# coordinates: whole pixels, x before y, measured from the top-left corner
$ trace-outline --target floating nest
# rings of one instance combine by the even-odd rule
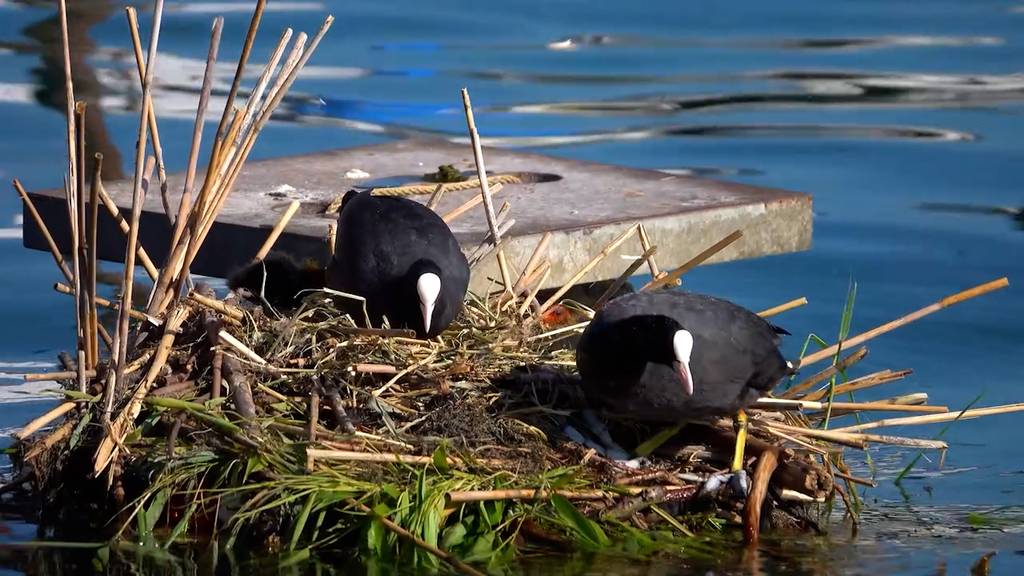
[[[230,294],[222,298],[200,285],[190,290],[188,269],[229,194],[256,137],[329,26],[330,18],[307,47],[297,39],[263,101],[257,91],[243,107],[226,108],[203,180],[192,202],[182,202],[166,263],[157,269],[138,244],[139,215],[154,163],[138,162],[132,212],[122,217],[128,238],[126,260],[141,262],[155,282],[145,310],[133,310],[134,266],[125,267],[119,305],[96,294],[95,215],[86,210],[105,197],[99,167],[92,176],[91,203],[85,204],[84,157],[76,152],[74,135],[85,114],[69,108],[68,202],[74,248],[70,259],[53,250],[66,283],[57,289],[76,298],[77,354],[62,356],[63,371],[26,377],[62,381],[63,402],[22,428],[12,451],[16,474],[1,490],[27,502],[43,537],[147,547],[209,542],[281,553],[344,552],[425,569],[447,565],[467,574],[496,568],[524,554],[584,548],[633,555],[714,555],[739,525],[748,543],[764,528],[816,531],[835,499],[856,517],[859,486],[873,483],[850,474],[842,450],[879,443],[945,450],[945,442],[873,434],[865,430],[891,425],[938,422],[1018,410],[1021,405],[955,411],[928,405],[925,393],[858,403],[852,393],[904,377],[910,370],[876,372],[851,379],[854,366],[868,351],[859,344],[927,314],[1006,285],[1005,278],[962,292],[873,330],[802,356],[800,379],[781,384],[779,396],[751,407],[748,427],[736,428],[731,420],[694,422],[664,430],[629,422],[612,422],[612,435],[626,448],[647,459],[638,467],[626,467],[567,437],[563,431],[585,405],[574,366],[574,343],[597,307],[620,290],[641,266],[648,265],[654,279],[642,289],[671,289],[682,274],[742,236],[737,231],[670,272],[659,271],[643,225],[634,225],[601,251],[559,291],[541,292],[550,267],[544,238],[514,281],[500,255],[508,209],[491,218],[491,243],[480,247],[475,263],[498,253],[502,274],[496,294],[470,295],[461,316],[439,337],[426,342],[401,329],[364,327],[340,311],[346,295],[326,290],[307,295],[297,309],[282,312]],[[593,266],[635,235],[643,252],[618,280],[599,290],[572,288]],[[706,490],[709,476],[729,469],[737,440],[745,445],[751,489],[746,497]],[[464,93],[485,210],[493,210],[467,93]],[[897,411],[927,414],[849,424],[834,428],[841,417]],[[265,257],[297,208],[291,207],[256,256]],[[110,331],[98,321],[97,307],[115,307],[118,319]],[[19,184],[15,183],[43,235],[50,235]],[[251,45],[265,2],[258,2],[247,43]],[[802,299],[761,313],[767,317],[806,302]],[[442,171],[431,205],[449,179]],[[141,122],[138,143],[147,146],[146,122]],[[828,360],[827,368],[810,374],[809,365]],[[265,80],[275,76],[276,59],[264,70]],[[282,55],[291,35],[285,34],[276,52]],[[852,297],[843,321],[848,331]]]

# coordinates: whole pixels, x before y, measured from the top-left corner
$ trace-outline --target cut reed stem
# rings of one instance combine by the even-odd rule
[[[768,318],[805,305],[809,302],[805,297],[801,297],[757,313],[763,318]]]
[[[716,254],[741,238],[743,234],[741,230],[736,230],[724,238],[692,258],[682,265],[663,276],[656,279],[654,278],[640,289],[641,291],[658,289],[670,285],[676,284],[685,273],[709,259]]]
[[[940,414],[935,414],[885,419],[834,429],[835,432],[849,433],[884,427],[911,425],[918,425],[949,422],[955,420],[966,420],[986,416],[997,415],[1024,411],[1024,402],[1004,405],[958,411],[951,411]]]
[[[544,312],[551,306],[556,303],[577,283],[588,273],[637,231],[639,227],[639,224],[634,224],[622,232],[589,261],[575,274],[557,291],[548,298],[540,307],[540,313]]]
[[[928,306],[922,308],[897,319],[852,337],[819,351],[804,357],[800,362],[800,366],[806,366],[820,361],[835,355],[840,348],[848,348],[862,343],[889,332],[938,311],[973,298],[1007,287],[1009,283],[1007,278],[1003,277],[971,288],[946,297]]]
[[[257,253],[254,259],[256,261],[261,261],[265,259],[284,230],[291,219],[299,209],[301,205],[300,201],[294,200],[289,205],[278,221],[272,229],[266,240]]]

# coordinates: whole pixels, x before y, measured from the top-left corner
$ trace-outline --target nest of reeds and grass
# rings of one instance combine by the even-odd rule
[[[62,371],[27,377],[62,381],[64,401],[17,433],[16,477],[2,488],[33,502],[41,532],[63,539],[96,539],[145,547],[207,542],[281,552],[345,551],[428,569],[443,565],[468,574],[497,568],[521,554],[584,548],[639,556],[714,554],[730,525],[742,528],[743,540],[756,541],[761,528],[817,531],[836,501],[855,519],[859,508],[858,486],[874,483],[853,475],[843,451],[881,444],[945,451],[944,441],[875,434],[874,429],[896,425],[941,422],[1020,410],[1022,405],[954,410],[929,404],[925,393],[858,402],[853,393],[902,379],[910,370],[886,370],[855,377],[856,365],[867,353],[864,342],[938,310],[1007,285],[1004,278],[961,292],[865,333],[849,336],[853,294],[836,345],[808,337],[797,376],[751,409],[745,427],[721,418],[660,429],[633,422],[612,422],[615,439],[646,461],[639,467],[625,467],[562,433],[586,404],[574,366],[574,342],[595,312],[645,266],[653,277],[641,290],[672,289],[683,274],[743,236],[738,230],[671,271],[660,270],[643,224],[632,225],[558,289],[542,291],[551,270],[545,235],[517,275],[500,248],[511,221],[509,206],[495,212],[490,194],[503,180],[488,178],[467,92],[462,92],[482,193],[447,219],[479,206],[486,211],[492,234],[470,261],[497,258],[500,272],[493,293],[468,296],[462,316],[438,338],[422,341],[406,330],[373,325],[342,312],[355,296],[326,290],[312,292],[293,310],[276,310],[257,295],[220,295],[192,282],[188,272],[261,130],[328,28],[330,17],[310,43],[299,33],[278,70],[293,31],[286,30],[244,106],[234,101],[265,3],[258,1],[202,181],[195,178],[212,72],[223,20],[215,19],[185,188],[177,210],[164,203],[173,228],[172,249],[159,268],[138,243],[139,214],[155,168],[163,194],[167,188],[150,94],[162,6],[158,1],[146,60],[132,9],[127,10],[143,94],[131,214],[122,217],[103,189],[100,158],[86,196],[82,106],[77,106],[68,80],[68,204],[75,250],[65,257],[51,239],[52,253],[67,283],[57,288],[75,298],[77,353],[61,355]],[[128,239],[119,302],[96,295],[96,217],[101,205],[119,220]],[[588,271],[629,241],[643,251],[616,279],[580,303],[573,299]],[[751,489],[745,497],[706,489],[708,477],[736,466],[750,471]],[[143,310],[132,307],[135,263],[141,263],[155,285]],[[265,258],[297,209],[293,204],[255,255]],[[100,307],[114,308],[118,320],[111,330],[98,321]],[[759,313],[769,317],[806,303],[802,298]],[[47,228],[16,181],[15,185],[45,236]],[[440,178],[427,205],[434,205],[451,178]],[[867,420],[868,415],[903,412],[911,416]],[[733,462],[736,443],[746,446],[743,461]]]

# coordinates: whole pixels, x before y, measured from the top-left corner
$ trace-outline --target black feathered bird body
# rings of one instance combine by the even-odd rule
[[[771,390],[790,370],[778,347],[780,333],[786,333],[749,311],[723,299],[680,291],[631,293],[611,301],[599,312],[584,332],[577,348],[577,364],[589,402],[611,414],[647,421],[672,422],[734,414]],[[672,361],[671,337],[680,327],[690,332],[694,340],[689,365],[694,384],[694,394],[687,395]]]
[[[374,196],[369,193],[351,191],[345,197],[340,210],[334,256],[327,268],[327,283],[330,288],[364,297],[371,322],[378,327],[385,316],[392,327],[412,328],[421,336],[434,336],[450,324],[461,311],[469,282],[470,272],[468,263],[449,227],[434,211],[415,201],[396,197]],[[441,280],[441,289],[432,316],[430,333],[425,335],[416,287],[416,279],[425,272],[437,273]],[[362,319],[361,306],[355,305],[353,315],[358,322]]]

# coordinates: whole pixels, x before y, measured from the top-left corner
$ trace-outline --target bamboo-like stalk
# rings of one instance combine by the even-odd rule
[[[655,247],[654,246],[651,241],[644,225],[640,223],[638,231],[638,235],[641,246],[645,253]],[[661,274],[660,269],[656,262],[652,252],[652,254],[647,261],[652,280],[658,278]]]
[[[168,192],[166,168],[163,157],[163,151],[158,129],[156,112],[151,101],[148,108],[147,120],[149,133],[155,159],[162,204],[164,212],[170,226],[174,225]],[[126,11],[134,55],[136,61],[138,78],[140,86],[144,87],[146,63],[144,59],[136,11]]]
[[[66,264],[62,254],[44,221],[35,206],[33,202],[18,179],[14,179],[12,183],[17,193],[22,200],[30,215],[42,235],[46,241],[51,254],[61,273],[71,285],[74,281],[74,277],[71,271]]]
[[[433,457],[407,454],[365,452],[346,450],[321,449],[307,448],[306,453],[317,460],[386,463],[413,465],[430,465],[434,462]],[[497,466],[509,463],[507,461],[495,459],[474,459],[473,462],[484,466]],[[450,466],[463,466],[467,464],[461,459],[449,455],[446,460]]]
[[[121,213],[117,205],[109,195],[101,181],[98,186],[98,190],[99,199],[115,222],[117,222],[120,229],[127,237],[130,233],[130,223]],[[136,256],[139,262],[143,267],[151,280],[158,281],[160,273],[147,252],[141,244],[137,242],[137,247]]]
[[[656,279],[652,278],[652,280],[642,287],[641,291],[658,289],[676,283],[686,272],[699,265],[730,245],[741,238],[743,234],[741,230],[736,230],[724,238],[692,258],[682,265],[661,277]]]
[[[357,373],[376,374],[394,374],[399,371],[396,367],[389,365],[370,363],[358,363],[352,367],[352,370]]]
[[[885,370],[875,373],[869,374],[836,386],[834,390],[832,391],[833,395],[840,394],[844,394],[891,382],[902,379],[913,372],[910,370],[904,370],[898,371]],[[830,393],[826,387],[822,389],[802,396],[804,400],[816,401],[824,398]]]
[[[884,419],[835,429],[834,431],[850,433],[877,428],[908,425],[918,425],[948,422],[956,420],[966,420],[984,416],[997,415],[1024,411],[1024,402],[1004,405],[958,411],[951,411],[940,414],[935,414]]]
[[[171,252],[178,243],[185,228],[191,206],[191,201],[205,121],[206,110],[208,105],[223,26],[223,17],[217,17],[213,24],[201,91],[192,136],[183,191],[174,224],[174,230],[170,246]],[[171,262],[169,253],[167,262]],[[163,274],[169,270],[165,267]]]
[[[803,358],[800,363],[801,366],[806,366],[833,356],[841,348],[848,348],[862,343],[903,326],[938,311],[973,298],[1007,287],[1009,283],[1007,278],[1003,277],[971,288],[946,297],[934,303],[887,323],[847,339]]]
[[[335,252],[335,247],[337,236],[337,225],[335,221],[328,224],[328,230],[326,238],[328,257],[328,263],[334,258]]]
[[[102,473],[117,454],[118,447],[123,445],[124,439],[141,410],[143,402],[156,378],[165,365],[170,355],[172,346],[180,328],[191,312],[191,308],[181,304],[170,313],[164,327],[162,336],[156,347],[152,362],[146,373],[140,381],[128,402],[117,418],[111,423],[106,435],[98,446],[94,460],[94,473],[97,477]],[[112,398],[112,388],[108,387],[104,415],[107,420],[111,411],[111,405],[108,399]]]
[[[257,253],[254,260],[259,261],[265,259],[284,230],[294,215],[299,210],[301,203],[297,200],[293,200],[278,221]]]
[[[809,301],[805,297],[801,297],[759,312],[757,314],[763,318],[771,317],[796,308],[806,305]]]
[[[216,133],[217,137],[223,137],[229,115],[234,106],[234,101],[240,86],[246,65],[266,6],[267,0],[257,0],[239,59],[237,64],[235,73],[220,122]],[[209,168],[213,170],[213,164]]]
[[[551,272],[550,264],[546,261],[542,266],[543,272],[539,280],[535,283],[518,310],[518,314],[521,316],[525,314],[530,307],[536,302],[537,295],[549,277]],[[539,311],[539,306],[537,308]]]
[[[23,428],[13,435],[19,439],[25,439],[75,408],[76,403],[69,401],[60,403],[57,406],[26,424]],[[78,374],[76,372],[71,372],[72,377]]]
[[[482,148],[479,135],[476,126],[468,89],[462,88],[461,93],[467,123],[468,131],[472,146],[480,185],[481,194],[484,206],[486,219],[495,247],[501,242],[501,235],[496,218],[488,182]],[[496,255],[504,291],[509,294],[512,301],[514,301],[513,284],[504,252],[499,245]]]
[[[854,411],[888,411],[934,413],[946,413],[949,409],[945,406],[896,404],[885,402],[844,402],[834,401],[830,403],[815,401],[761,398],[755,403],[755,407],[768,409],[793,408],[804,410],[817,411],[827,410],[831,406],[833,410]]]
[[[254,115],[262,98],[273,72],[277,67],[293,33],[292,28],[285,28],[280,38],[258,79],[254,90],[252,90],[245,106],[239,135],[247,133],[254,119]],[[233,144],[238,145],[237,138]]]
[[[834,365],[828,367],[809,377],[803,381],[791,387],[782,393],[779,397],[786,398],[793,398],[802,394],[816,385],[849,368],[862,360],[867,356],[869,350],[865,347],[861,347],[842,359]]]
[[[87,279],[88,291],[89,324],[88,328],[93,337],[94,347],[90,350],[91,358],[91,366],[95,366],[99,361],[99,351],[96,345],[96,335],[101,329],[98,317],[97,303],[98,241],[99,189],[102,178],[103,155],[97,152],[94,156],[94,170],[91,184],[89,206],[90,212],[87,230],[88,244],[88,254],[87,258],[89,274]],[[104,341],[108,340],[110,336],[105,336]],[[107,345],[111,346],[112,342],[107,341]]]
[[[78,323],[80,333],[79,360],[79,387],[84,388],[85,377],[81,370],[93,367],[91,351],[96,343],[96,335],[94,331],[90,333],[91,326],[88,287],[88,279],[91,275],[88,268],[88,256],[87,217],[85,203],[85,139],[86,105],[84,101],[75,102],[76,148],[76,174],[77,182],[75,188],[73,237],[78,265],[75,284],[76,288]]]
[[[443,221],[450,226],[455,220],[471,210],[484,201],[481,195],[474,195],[462,204],[442,216]],[[504,188],[503,183],[497,182],[489,186],[489,191],[492,199],[498,195]]]
[[[543,303],[540,308],[540,313],[542,313],[554,304],[558,302],[571,287],[577,283],[589,272],[607,257],[638,230],[638,225],[634,224],[621,233],[614,239],[589,261],[558,290]]]
[[[432,210],[436,210],[437,205],[439,204],[442,198],[445,191],[445,184],[443,183],[439,183],[431,195],[426,204],[426,207]]]
[[[233,320],[240,321],[244,319],[244,312],[240,309],[225,302],[204,295],[194,291],[189,293],[189,299],[201,305],[217,312]]]
[[[551,232],[545,232],[539,240],[527,262],[521,272],[514,285],[514,292],[518,294],[525,290],[528,285],[527,278],[540,263],[553,236]]]
[[[649,259],[656,253],[657,247],[651,247],[631,263],[629,267],[613,282],[599,298],[594,306],[595,311],[601,309],[612,297],[636,272],[643,264],[649,262]]]
[[[140,114],[136,147],[132,208],[122,282],[121,302],[116,333],[117,349],[114,362],[115,369],[114,386],[105,389],[103,420],[108,421],[113,408],[114,390],[124,385],[124,368],[127,363],[127,352],[129,339],[129,323],[134,285],[134,277],[140,218],[144,201],[143,190],[149,112],[152,106],[151,89],[156,66],[156,57],[163,11],[163,0],[155,0],[151,37],[148,49],[146,71],[142,87],[142,110]],[[125,11],[130,13],[135,11],[134,7],[128,6]]]
[[[261,366],[266,366],[270,364],[258,354],[225,330],[221,330],[218,334],[220,340],[232,347],[257,364]]]
[[[778,455],[776,450],[764,450],[758,458],[750,491],[747,497],[743,514],[743,521],[745,541],[747,545],[756,545],[759,539],[761,515],[761,508],[767,494],[770,479],[778,465]]]
[[[869,434],[851,432],[844,429],[838,429],[826,430],[793,426],[777,422],[758,422],[761,426],[808,437],[863,449],[869,443],[874,443],[896,445],[927,449],[943,450],[948,448],[948,444],[942,441]],[[936,415],[929,415],[925,417],[931,417]]]
[[[155,325],[162,325],[162,320],[148,315],[140,311],[133,309],[129,313],[131,317],[140,320],[149,322]],[[103,297],[96,296],[94,300],[96,305],[116,310],[120,309],[120,303],[113,302]],[[63,283],[54,283],[54,290],[62,294],[73,295],[73,288]]]
[[[54,372],[38,373],[30,373],[22,375],[23,380],[28,382],[69,380],[77,377],[78,373],[77,369]],[[85,373],[86,377],[91,378],[96,376],[96,370],[87,370]]]

